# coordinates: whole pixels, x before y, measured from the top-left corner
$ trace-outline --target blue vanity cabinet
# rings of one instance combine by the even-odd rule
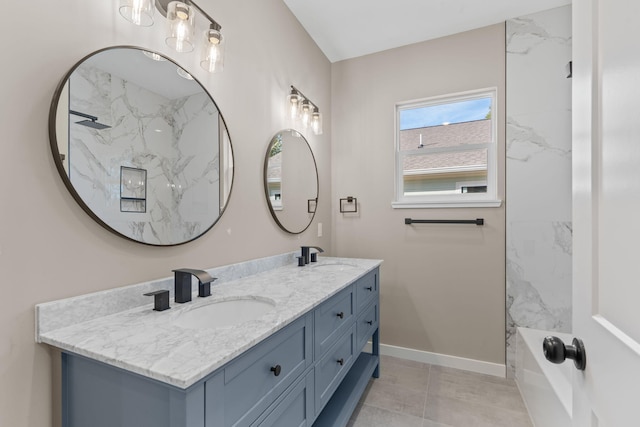
[[[316,417],[312,427],[342,427],[346,426],[371,377],[379,377],[379,269],[376,268],[353,283],[351,292],[354,297],[354,317],[349,330],[336,340],[338,342],[315,364],[315,385]],[[344,358],[344,365],[337,369],[336,362],[348,354],[350,349],[352,357]],[[362,351],[370,338],[372,343],[372,353]],[[315,332],[319,331],[316,325]]]
[[[62,353],[63,427],[327,427],[345,427],[371,376],[377,376],[379,363],[378,314],[379,307],[378,272],[376,268],[316,307],[249,349],[189,388],[183,389],[71,353]],[[372,353],[361,352],[368,339],[372,339]]]
[[[185,390],[80,356],[62,353],[62,426],[70,427],[203,427],[205,418],[205,383],[198,383]]]

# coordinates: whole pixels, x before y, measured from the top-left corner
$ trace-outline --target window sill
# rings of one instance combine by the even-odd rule
[[[410,201],[392,202],[392,208],[397,209],[420,209],[443,208],[494,208],[502,206],[502,200],[482,200],[472,201],[466,200],[454,201],[448,200],[450,201],[442,201],[416,202]]]

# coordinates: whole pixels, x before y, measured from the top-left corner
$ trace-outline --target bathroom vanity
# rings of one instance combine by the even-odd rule
[[[332,426],[345,426],[371,376],[377,377],[379,366],[379,266],[382,261],[323,257],[305,267],[298,267],[289,253],[281,256],[207,270],[211,275],[220,278],[212,288],[212,296],[183,304],[172,303],[172,309],[160,312],[153,311],[153,300],[137,297],[152,290],[172,288],[172,278],[136,285],[36,306],[37,341],[62,349],[62,376],[63,426],[123,427]],[[207,324],[207,312],[218,312],[226,302],[234,302],[231,314]],[[244,300],[267,308],[243,319]],[[370,353],[363,350],[370,339],[373,345]]]

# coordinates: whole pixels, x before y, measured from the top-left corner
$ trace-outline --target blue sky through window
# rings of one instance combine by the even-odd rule
[[[484,119],[491,109],[491,98],[476,99],[428,106],[402,110],[400,112],[400,130],[404,130],[425,127],[441,125],[445,123],[451,124]]]

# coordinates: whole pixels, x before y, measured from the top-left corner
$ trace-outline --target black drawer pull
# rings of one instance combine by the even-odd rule
[[[274,376],[279,376],[281,372],[281,367],[280,365],[276,365],[276,366],[270,368],[270,371],[274,373]]]
[[[373,321],[367,321],[365,322],[369,325],[372,325],[373,323]]]
[[[339,312],[338,314],[337,312],[337,317],[339,317],[341,319],[345,318],[344,317],[344,312]]]
[[[342,366],[344,365],[344,360],[345,359],[341,358],[337,360],[337,363]]]
[[[371,286],[369,287],[364,288],[369,291],[373,291],[373,287]]]

